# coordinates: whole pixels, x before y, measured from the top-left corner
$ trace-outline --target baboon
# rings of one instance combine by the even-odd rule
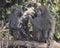
[[[13,8],[12,9],[12,13],[9,17],[9,23],[10,33],[14,38],[15,40],[19,40],[23,38],[26,39],[28,38],[28,31],[29,33],[28,24],[28,18],[26,18],[22,16],[23,14],[23,10],[16,7],[15,7]]]
[[[35,13],[36,17],[34,19],[30,16],[32,15],[29,15],[29,18],[31,22],[33,27],[34,37],[37,41],[42,42],[51,42],[49,41],[53,39],[53,35],[55,31],[55,20],[54,16],[51,15],[47,7],[43,5],[42,5],[37,8],[37,12]]]

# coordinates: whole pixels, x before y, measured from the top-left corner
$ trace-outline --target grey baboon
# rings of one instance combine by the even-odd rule
[[[22,16],[23,14],[23,10],[16,7],[15,7],[13,8],[12,9],[12,13],[9,17],[9,23],[10,33],[14,38],[15,39],[17,40],[18,38],[18,40],[23,38],[26,39],[28,38],[28,31],[29,33],[28,24],[28,18],[26,18]]]
[[[34,35],[35,39],[41,42],[49,42],[52,38],[53,40],[53,35],[55,31],[55,20],[54,15],[53,17],[49,11],[46,6],[42,5],[37,8],[37,12],[35,13],[36,17],[34,19],[30,16],[32,15],[29,15],[29,18],[33,26]]]

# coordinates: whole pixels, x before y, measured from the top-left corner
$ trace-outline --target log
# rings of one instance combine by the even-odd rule
[[[2,41],[4,42],[4,46],[5,44],[6,46],[8,41],[8,46],[19,46],[17,45],[24,46],[31,47],[42,48],[40,47],[44,48],[47,48],[47,44],[45,43],[41,43],[34,41],[27,41],[15,40],[12,41],[12,40],[7,41],[7,40]]]
[[[28,41],[16,40],[4,40],[3,43],[3,45],[14,46],[23,46],[30,47],[43,48],[47,48],[47,44],[45,43],[41,43],[34,41]],[[53,41],[50,46],[50,48],[60,48],[60,43],[56,43],[58,42]],[[2,43],[2,41],[0,41],[0,43]],[[0,44],[0,45],[1,45],[1,44]]]

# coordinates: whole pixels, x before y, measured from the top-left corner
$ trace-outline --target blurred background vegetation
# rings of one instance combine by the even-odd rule
[[[24,8],[22,7],[29,5],[29,6],[33,6],[33,3],[31,4],[28,3],[31,2],[35,2],[36,0],[4,0],[0,0],[0,40],[2,40],[2,38],[7,38],[5,39],[9,38],[9,39],[13,37],[7,32],[9,32],[8,25],[8,17],[11,13],[11,7],[13,6],[14,7],[15,6],[20,8]],[[59,41],[60,39],[60,0],[51,0],[50,4],[50,8],[49,9],[52,15],[55,16],[56,20],[56,27],[54,37],[55,40]],[[45,5],[46,5],[46,4],[48,0],[37,0],[39,3],[41,3]]]

